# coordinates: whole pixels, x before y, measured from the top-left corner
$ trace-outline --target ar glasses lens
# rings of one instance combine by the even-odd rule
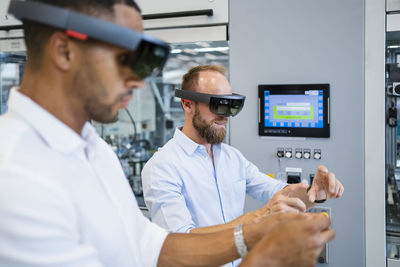
[[[227,116],[229,116],[229,108],[230,110],[229,104],[229,100],[224,99],[220,99],[217,104],[216,109],[218,115]]]
[[[231,105],[229,106],[231,106],[230,110],[231,116],[234,116],[238,114],[242,109],[244,105],[244,100],[238,100],[232,99],[231,101]]]
[[[143,80],[147,78],[155,76],[161,72],[167,60],[169,52],[168,48],[147,43],[143,42],[136,51],[124,53],[118,56],[118,62],[123,66],[129,66],[135,74]]]
[[[211,112],[217,115],[222,116],[228,117],[229,116],[234,116],[238,114],[241,110],[242,109],[244,104],[244,100],[238,99],[231,99],[215,98],[211,98],[209,105],[210,109]]]
[[[167,60],[169,52],[168,48],[151,44],[146,42],[142,42],[139,47],[135,52],[136,57],[133,58],[130,64],[131,68],[137,75],[143,79],[155,76],[161,72]]]

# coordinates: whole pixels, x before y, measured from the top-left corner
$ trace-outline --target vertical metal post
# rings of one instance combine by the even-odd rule
[[[365,193],[365,256],[366,267],[386,266],[386,252],[385,205],[385,30],[386,26],[385,19],[385,1],[379,0],[365,0],[365,94]]]

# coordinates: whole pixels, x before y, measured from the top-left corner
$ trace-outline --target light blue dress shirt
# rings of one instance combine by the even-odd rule
[[[257,167],[246,159],[238,150],[224,143],[213,146],[214,166],[204,146],[194,142],[178,129],[176,129],[174,137],[151,158],[145,166],[142,172],[142,179],[145,202],[150,211],[153,222],[172,232],[188,232],[193,228],[209,226],[226,223],[235,219],[243,214],[246,193],[263,203],[267,202],[274,194],[282,189],[286,184],[273,179],[265,174],[261,173]]]

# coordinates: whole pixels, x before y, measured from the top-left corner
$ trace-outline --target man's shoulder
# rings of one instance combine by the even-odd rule
[[[154,154],[152,158],[156,162],[160,161],[167,162],[173,162],[177,161],[179,157],[178,156],[185,152],[184,151],[176,141],[175,139],[170,139],[166,144],[158,149]]]
[[[23,120],[19,119],[16,115],[14,115],[11,113],[7,113],[5,114],[0,116],[0,133],[1,135],[8,134],[11,132],[20,133],[29,129],[30,128],[28,124]]]
[[[33,128],[25,121],[20,119],[17,115],[8,113],[0,117],[0,186],[3,192],[7,191],[11,192],[19,190],[22,193],[27,188],[33,192],[35,187],[41,189],[36,191],[45,192],[41,190],[42,186],[49,187],[55,187],[51,184],[46,185],[44,179],[38,179],[39,175],[36,168],[33,168],[37,162],[38,157],[36,155],[41,152],[41,147],[36,145],[42,143],[39,136],[35,132]],[[31,166],[26,166],[28,162]],[[20,189],[24,186],[24,190]],[[24,194],[20,194],[22,197]]]
[[[24,139],[24,135],[29,134],[31,129],[27,123],[15,117],[10,114],[5,114],[7,115],[0,116],[0,148],[1,146],[0,155],[0,162],[7,156],[8,156],[15,151],[15,147],[20,143],[20,141]]]
[[[163,172],[177,172],[181,163],[185,161],[188,156],[184,150],[177,143],[174,139],[171,139],[162,147],[158,149],[145,165],[142,174],[143,178],[145,178],[149,172],[157,171],[158,172],[162,171]]]

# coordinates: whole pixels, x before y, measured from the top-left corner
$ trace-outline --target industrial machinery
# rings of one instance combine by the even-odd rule
[[[146,83],[144,88],[134,90],[132,99],[127,109],[119,111],[119,117],[117,122],[112,124],[102,124],[94,122],[93,123],[101,137],[109,143],[119,158],[123,168],[141,209],[146,209],[143,199],[143,194],[140,174],[144,165],[157,149],[162,146],[173,137],[176,127],[183,126],[184,118],[184,114],[181,107],[180,98],[175,97],[175,90],[180,88],[182,77],[190,68],[198,65],[209,64],[218,64],[228,67],[228,56],[229,48],[227,42],[221,41],[217,42],[204,42],[177,44],[172,45],[172,53],[161,75]],[[229,141],[229,131],[227,131],[227,136],[226,141]]]
[[[386,61],[386,158],[386,170],[385,174],[386,180],[386,217],[387,257],[390,259],[400,259],[400,184],[400,125],[399,121],[400,89],[400,37],[397,32],[387,32],[387,38]]]
[[[19,85],[21,80],[26,60],[26,56],[24,52],[16,52],[12,53],[0,52],[0,114],[2,114],[6,111],[7,107],[7,101],[10,89],[15,86]]]
[[[140,174],[144,165],[156,150],[172,138],[175,128],[183,125],[184,117],[179,98],[174,97],[175,90],[179,89],[182,77],[191,67],[203,64],[219,64],[228,67],[228,56],[229,48],[227,42],[219,41],[217,42],[205,42],[178,44],[172,45],[172,54],[162,74],[154,79],[147,82],[144,88],[138,89],[133,92],[133,98],[127,109],[120,111],[118,122],[111,124],[103,124],[92,122],[101,137],[110,145],[117,155],[127,178],[137,199],[139,205],[142,209],[146,209],[143,199],[143,194]],[[20,33],[18,33],[19,39],[10,39],[2,40],[3,44],[8,44],[5,52],[0,52],[0,114],[6,113],[8,96],[10,88],[20,85],[26,60],[26,55]],[[11,48],[18,45],[17,49]],[[226,139],[229,140],[229,132]],[[7,43],[11,40],[14,43]]]

